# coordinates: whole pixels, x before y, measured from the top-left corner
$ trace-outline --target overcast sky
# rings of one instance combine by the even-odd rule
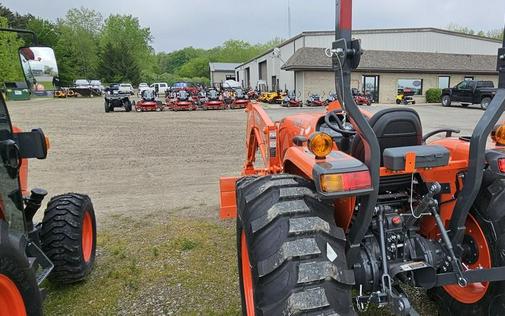
[[[70,8],[82,6],[100,11],[105,17],[110,14],[130,14],[138,17],[142,25],[150,28],[153,35],[153,46],[156,51],[170,51],[189,46],[208,48],[216,46],[228,39],[242,39],[253,43],[264,42],[276,37],[288,38],[287,8],[288,0],[123,0],[119,1],[95,0],[0,0],[2,4],[13,10],[23,14],[28,13],[53,20],[63,15]],[[353,20],[355,29],[406,27],[444,27],[453,23],[479,30],[501,29],[505,23],[505,0],[354,0]],[[334,0],[289,0],[291,4],[292,28],[292,36],[307,30],[331,30],[334,24]]]

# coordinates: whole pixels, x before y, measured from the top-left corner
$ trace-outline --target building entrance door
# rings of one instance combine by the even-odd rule
[[[373,103],[378,103],[380,99],[379,98],[379,76],[377,75],[364,75],[363,78],[363,92],[370,95]]]

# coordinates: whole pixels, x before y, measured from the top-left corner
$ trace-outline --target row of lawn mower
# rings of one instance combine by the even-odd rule
[[[304,104],[300,97],[301,94],[296,95],[295,91],[290,91],[286,93],[280,92],[267,92],[263,93],[258,97],[258,101],[268,103],[272,103],[279,104],[284,107],[302,107],[305,103],[305,106],[312,107],[328,106],[331,103],[337,100],[337,93],[329,93],[327,97],[324,99],[325,94],[324,92],[322,96],[318,94],[309,92],[308,97]],[[370,96],[363,93],[358,92],[357,89],[353,89],[352,94],[355,101],[358,105],[371,105],[371,100]]]
[[[140,94],[140,99],[136,102],[132,102],[129,94],[124,94],[117,90],[112,90],[106,92],[104,103],[106,113],[114,110],[114,108],[123,108],[128,112],[134,110],[138,112],[157,111],[163,111],[166,109],[173,111],[194,111],[199,109],[206,110],[245,109],[250,100],[241,88],[236,88],[231,91],[225,90],[221,93],[215,89],[197,89],[191,86],[191,89],[183,88],[178,88],[170,90],[165,93],[165,103],[159,100],[158,95],[155,90],[150,88],[142,90]]]

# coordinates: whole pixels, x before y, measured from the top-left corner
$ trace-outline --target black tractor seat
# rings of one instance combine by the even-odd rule
[[[391,148],[422,145],[423,141],[422,128],[419,116],[415,110],[408,108],[402,108],[397,107],[382,110],[376,113],[370,118],[369,123],[376,135],[378,140],[381,152],[381,167],[383,163],[382,155],[385,149]],[[351,147],[351,155],[356,158],[364,162],[365,156],[363,140],[358,136],[356,136]]]

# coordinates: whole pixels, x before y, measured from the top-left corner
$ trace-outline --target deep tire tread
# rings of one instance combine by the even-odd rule
[[[93,206],[88,196],[75,193],[69,193],[53,197],[50,201],[45,212],[40,233],[40,237],[43,251],[54,264],[54,268],[49,277],[50,281],[63,284],[73,283],[85,279],[92,269],[94,264],[96,243],[96,227]],[[94,234],[94,244],[91,258],[89,262],[85,262],[83,258],[81,246],[82,221],[85,212],[90,212],[92,217]]]
[[[328,315],[332,314],[345,315],[354,315],[351,298],[351,287],[354,281],[354,275],[347,269],[344,250],[345,238],[343,230],[337,227],[334,220],[334,207],[317,199],[312,183],[300,177],[287,174],[250,178],[244,178],[237,181],[238,231],[245,229],[255,286],[255,300],[257,315],[278,315],[282,314],[297,315]],[[332,263],[328,257],[328,245],[338,255]]]

